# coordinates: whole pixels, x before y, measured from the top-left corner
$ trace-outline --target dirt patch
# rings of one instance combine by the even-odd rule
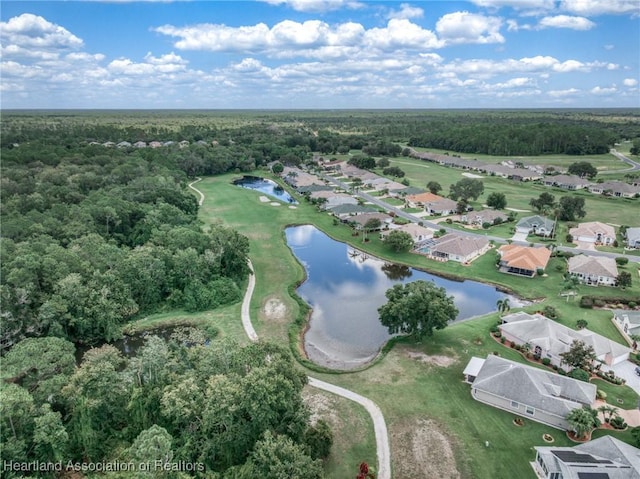
[[[302,395],[304,401],[310,411],[310,420],[311,424],[315,424],[320,418],[326,421],[330,424],[338,427],[341,422],[341,420],[336,412],[337,410],[336,398],[330,394],[321,392],[313,388],[305,387]]]
[[[266,300],[262,309],[265,318],[270,321],[281,322],[287,319],[288,307],[278,298],[273,297]]]
[[[440,367],[448,367],[454,364],[458,361],[458,358],[454,356],[438,355],[428,355],[424,353],[412,351],[407,350],[405,353],[408,358],[416,360],[426,364],[434,365]]]
[[[394,468],[394,476],[406,479],[439,478],[456,479],[462,477],[457,468],[452,442],[448,436],[442,432],[434,421],[421,419],[417,421],[391,425],[391,443]]]

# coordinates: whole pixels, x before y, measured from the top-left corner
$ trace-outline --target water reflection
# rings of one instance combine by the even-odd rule
[[[311,305],[313,311],[308,331],[305,335],[305,348],[310,359],[319,364],[342,369],[351,369],[371,360],[378,352],[381,346],[391,337],[379,321],[377,309],[386,302],[385,291],[395,284],[418,280],[432,281],[438,286],[444,287],[454,299],[459,312],[457,321],[495,311],[497,300],[508,296],[491,286],[471,281],[460,282],[449,280],[414,269],[385,262],[333,240],[311,225],[286,228],[287,242],[307,271],[307,280],[297,289],[300,296]],[[512,305],[517,303],[515,298],[510,298]]]
[[[241,179],[234,181],[234,184],[241,187],[255,190],[265,194],[285,203],[296,204],[298,203],[287,193],[282,186],[271,180],[252,176],[245,176]]]

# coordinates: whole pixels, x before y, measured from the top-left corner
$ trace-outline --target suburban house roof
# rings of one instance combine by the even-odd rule
[[[491,223],[497,218],[504,220],[508,219],[508,215],[501,211],[497,210],[486,209],[484,210],[474,211],[468,212],[464,215],[469,222],[478,222],[483,223],[487,222]]]
[[[544,184],[551,184],[561,186],[578,186],[582,187],[586,186],[591,183],[586,178],[582,178],[578,176],[574,175],[557,175],[553,176],[548,176],[544,177]]]
[[[615,180],[601,183],[592,184],[588,189],[598,191],[603,191],[610,190],[615,193],[628,194],[632,195],[640,192],[640,188],[624,182]]]
[[[420,194],[424,192],[424,190],[419,188],[408,186],[410,187],[405,187],[403,184],[402,188],[394,189],[390,189],[391,192],[399,194],[410,195],[415,195]]]
[[[535,216],[524,217],[519,220],[516,227],[526,227],[532,230],[534,226],[537,228],[544,227],[546,231],[551,231],[554,226],[554,221],[550,219],[537,215],[533,215]]]
[[[422,203],[435,202],[445,199],[438,195],[434,194],[430,192],[425,192],[418,194],[413,195],[409,195],[405,198],[409,201],[416,203]]]
[[[536,247],[520,246],[512,244],[506,244],[497,249],[501,256],[501,260],[506,263],[507,266],[534,271],[540,268],[545,269],[551,256],[551,251],[543,247]]]
[[[632,245],[636,243],[640,243],[640,227],[634,227],[632,228],[627,228],[626,232],[626,236],[627,244]]]
[[[478,252],[487,246],[489,242],[487,238],[481,237],[461,235],[454,233],[449,233],[435,240],[435,244],[431,252],[437,252],[456,255],[466,257]]]
[[[395,228],[391,228],[381,233],[384,237],[394,231],[400,231],[405,232],[412,236],[414,239],[421,236],[429,238],[433,236],[434,230],[424,227],[414,223],[408,223]]]
[[[311,193],[317,191],[331,191],[335,188],[334,187],[329,185],[313,184],[309,184],[311,185],[302,186],[297,189],[301,193],[307,193],[305,192]]]
[[[573,447],[548,447],[535,446],[538,456],[542,458],[549,473],[561,471],[563,479],[640,479],[640,450],[609,435],[601,437]]]
[[[569,273],[581,273],[584,275],[598,276],[614,278],[618,276],[618,269],[614,258],[595,256],[589,256],[581,254],[568,259],[568,269]]]
[[[372,212],[378,211],[373,207],[364,205],[354,204],[342,204],[327,209],[332,213],[336,215],[341,215],[361,213]]]
[[[576,227],[569,230],[570,234],[575,238],[579,236],[583,236],[596,237],[599,233],[609,237],[614,238],[616,237],[615,230],[613,227],[607,224],[599,222],[584,222],[586,223],[581,223]]]
[[[457,209],[457,202],[447,198],[442,198],[439,200],[426,202],[425,206],[430,210],[435,212],[454,211]]]
[[[355,222],[362,226],[364,226],[369,220],[374,219],[379,219],[382,224],[391,218],[391,216],[385,213],[373,212],[371,213],[367,213],[357,214],[349,218],[349,221]]]
[[[485,360],[473,383],[472,388],[497,396],[521,403],[564,418],[574,409],[595,403],[596,385],[505,359],[495,355],[489,355]]]
[[[519,339],[524,342],[532,343],[541,347],[545,350],[556,356],[566,352],[570,349],[574,340],[581,341],[593,347],[596,357],[602,358],[608,354],[615,358],[631,352],[629,348],[587,329],[574,330],[541,315],[530,315],[523,313],[517,318],[510,318],[508,314],[503,319],[504,323],[500,327],[503,332]]]

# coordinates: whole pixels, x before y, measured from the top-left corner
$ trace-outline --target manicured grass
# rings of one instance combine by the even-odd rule
[[[434,337],[415,345],[399,343],[380,361],[366,370],[349,374],[323,374],[313,372],[314,376],[351,389],[375,401],[382,408],[392,438],[400,426],[430,419],[452,444],[461,476],[481,479],[503,477],[534,477],[529,463],[535,456],[532,446],[543,445],[542,434],[552,434],[556,445],[572,445],[563,432],[527,420],[524,427],[513,426],[513,415],[479,403],[471,398],[468,385],[462,382],[462,371],[471,356],[485,357],[495,351],[509,359],[524,361],[518,353],[495,342],[487,333],[498,317],[494,315],[458,324],[435,333]],[[547,270],[549,276],[530,279],[499,273],[495,265],[495,253],[491,251],[467,266],[456,263],[438,263],[415,254],[392,252],[373,234],[369,243],[362,243],[361,237],[352,237],[350,227],[333,224],[333,218],[303,201],[293,210],[286,205],[274,206],[258,201],[261,194],[231,185],[234,174],[204,179],[197,185],[207,197],[199,215],[205,223],[220,221],[235,228],[249,238],[257,282],[251,306],[251,316],[260,337],[282,344],[287,344],[289,327],[300,313],[298,303],[288,294],[289,286],[303,280],[304,271],[287,246],[282,232],[287,225],[312,223],[339,241],[344,241],[383,259],[413,265],[436,273],[449,274],[486,281],[514,290],[524,297],[542,301],[525,308],[533,312],[548,304],[557,308],[560,321],[574,328],[576,319],[587,319],[590,329],[623,342],[611,322],[609,312],[578,308],[578,300],[567,302],[558,295],[563,276],[556,266],[563,266],[563,259],[553,258]],[[363,432],[348,421],[355,405],[338,403],[336,413],[341,420],[334,427],[334,434],[347,450],[335,451],[326,465],[327,477],[336,479],[352,475],[352,463],[375,458],[375,447],[370,429]],[[240,323],[239,305],[232,305],[213,317],[222,333],[245,338]],[[408,352],[451,357],[456,362],[448,367],[440,367],[411,358]],[[633,289],[622,291],[611,288],[578,288],[578,294],[639,295],[637,280]],[[285,307],[284,314],[277,318],[265,315],[265,306],[269,300],[281,302]],[[404,445],[392,442],[392,460]],[[255,172],[260,175],[269,176],[266,172]]]
[[[592,379],[590,382],[595,385],[600,390],[604,391],[607,395],[606,400],[609,405],[623,409],[633,409],[637,407],[640,398],[634,390],[627,386],[616,385],[608,382],[602,379]],[[602,367],[606,370],[606,366]]]
[[[484,185],[484,192],[477,201],[480,206],[492,192],[497,192],[506,194],[507,207],[530,211],[530,213],[518,213],[519,218],[533,214],[529,201],[537,197],[543,192],[548,192],[554,195],[558,201],[565,196],[577,196],[585,199],[586,216],[580,221],[598,221],[622,225],[634,225],[638,223],[637,217],[640,210],[640,200],[634,199],[605,197],[592,194],[585,190],[570,192],[557,188],[551,188],[531,182],[519,182],[498,177],[485,176],[482,180]],[[464,177],[465,170],[441,166],[434,163],[426,162],[410,158],[390,159],[392,164],[399,166],[404,170],[412,186],[423,188],[430,181],[437,181],[443,188],[442,195],[448,194],[450,185],[456,183]]]

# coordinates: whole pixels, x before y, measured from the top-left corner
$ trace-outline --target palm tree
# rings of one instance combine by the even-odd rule
[[[599,407],[597,410],[603,414],[603,418],[606,423],[609,423],[610,421],[613,417],[617,417],[620,415],[617,408],[607,404],[604,405]]]
[[[598,417],[598,411],[593,409],[587,405],[585,405],[581,408],[576,408],[569,413],[566,418],[570,426],[570,430],[574,432],[577,438],[584,438],[590,431],[599,426],[601,423]]]
[[[502,298],[504,299],[499,299],[496,303],[497,308],[500,315],[502,315],[507,312],[510,311],[510,303],[508,298]]]

